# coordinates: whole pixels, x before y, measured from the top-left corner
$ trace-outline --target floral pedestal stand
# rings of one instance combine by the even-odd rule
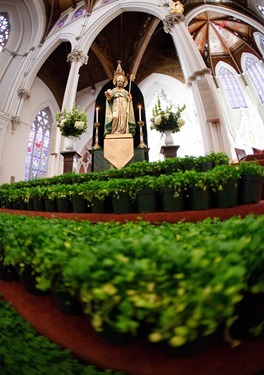
[[[169,146],[163,145],[165,146],[161,146],[160,153],[163,154],[165,159],[168,158],[172,158],[177,156],[177,150],[181,147],[178,145],[173,145]]]
[[[79,153],[74,150],[72,151],[62,151],[61,154],[64,158],[63,173],[74,172],[78,173],[78,161],[81,156]]]
[[[172,158],[177,156],[177,150],[178,150],[180,146],[178,145],[174,145],[174,140],[172,134],[173,133],[169,130],[167,131],[165,131],[165,145],[162,146],[160,152],[162,154],[163,154],[165,159],[168,158]]]

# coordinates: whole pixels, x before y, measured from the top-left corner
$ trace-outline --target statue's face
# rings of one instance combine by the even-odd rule
[[[118,76],[117,79],[116,83],[117,81],[117,86],[119,87],[123,87],[124,85],[124,77],[123,76]]]

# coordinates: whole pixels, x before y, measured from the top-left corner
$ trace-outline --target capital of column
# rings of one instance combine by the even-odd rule
[[[73,49],[72,52],[67,55],[67,62],[73,63],[71,62],[80,62],[85,65],[87,64],[88,60],[88,56],[81,51],[82,50]]]
[[[18,126],[21,122],[21,120],[19,116],[11,116],[11,128],[12,134],[14,133],[17,127],[17,124]]]
[[[28,99],[30,96],[31,95],[29,90],[23,88],[19,88],[17,92],[18,98],[21,99]]]
[[[163,27],[165,32],[167,33],[171,33],[173,28],[175,25],[181,23],[179,22],[184,22],[185,18],[182,14],[171,14],[164,17],[166,18],[163,21]]]
[[[187,87],[189,87],[193,84],[191,83],[195,81],[199,78],[203,77],[207,74],[211,74],[212,72],[210,68],[205,68],[199,71],[195,71],[187,80]]]

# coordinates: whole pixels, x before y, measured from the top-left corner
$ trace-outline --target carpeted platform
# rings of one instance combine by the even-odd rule
[[[103,214],[87,213],[83,214],[77,213],[38,212],[34,211],[25,211],[9,209],[0,209],[0,213],[3,212],[17,215],[40,216],[48,218],[56,218],[82,220],[88,220],[93,222],[102,221],[118,221],[122,223],[129,221],[135,221],[139,218],[143,220],[158,223],[164,222],[173,223],[180,221],[194,222],[203,220],[209,217],[213,218],[218,216],[221,220],[225,220],[233,216],[239,216],[244,217],[249,214],[259,215],[264,214],[264,200],[262,200],[258,203],[254,204],[241,205],[234,207],[221,209],[217,208],[208,210],[192,211],[170,212],[141,213],[119,214],[115,214],[111,213]]]
[[[70,316],[64,315],[57,310],[50,296],[35,296],[27,293],[20,282],[6,282],[0,281],[0,290],[6,301],[10,301],[19,314],[29,321],[37,331],[63,347],[70,348],[75,355],[83,360],[103,368],[109,368],[117,370],[122,370],[131,375],[252,375],[264,370],[264,340],[246,341],[237,347],[233,348],[220,339],[212,343],[208,349],[194,357],[186,359],[180,358],[174,358],[145,341],[139,340],[129,345],[113,346],[100,342],[93,334],[86,316]]]

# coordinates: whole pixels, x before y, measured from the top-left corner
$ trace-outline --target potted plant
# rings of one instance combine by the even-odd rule
[[[143,177],[138,177],[133,180],[133,190],[135,193],[137,211],[143,213],[156,212],[159,210],[160,206],[158,198],[158,190],[156,186],[156,177],[150,176],[141,176]]]
[[[219,208],[235,207],[238,203],[238,182],[241,176],[241,171],[238,166],[228,165],[223,164],[223,165],[216,166],[213,170],[207,172],[207,175],[210,176],[211,183],[211,187],[213,194],[212,199],[216,202],[215,206]]]
[[[184,172],[184,182],[187,194],[186,195],[187,198],[186,203],[190,205],[188,208],[192,210],[196,210],[209,209],[210,207],[210,191],[211,181],[209,175],[205,172],[198,172],[194,170],[189,170]]]
[[[224,164],[229,164],[229,158],[227,154],[222,152],[216,152],[218,153],[213,152],[208,155],[209,156],[211,161],[212,161],[213,167]]]
[[[239,202],[243,204],[258,203],[261,199],[264,177],[264,167],[256,162],[244,162],[239,164],[239,168],[241,172],[241,178],[239,182]]]
[[[204,172],[213,168],[214,164],[212,160],[211,154],[207,154],[209,155],[203,155],[196,158],[195,163],[195,169],[198,171]]]
[[[113,209],[113,212],[118,214],[125,213],[131,213],[133,210],[133,202],[135,195],[135,188],[134,179],[129,179],[121,178],[119,179],[113,179],[109,180],[107,184],[107,188],[111,197]]]
[[[157,178],[155,184],[161,195],[162,211],[168,212],[173,211],[180,211],[184,209],[185,181],[183,172],[178,172],[171,175],[162,175]]]

